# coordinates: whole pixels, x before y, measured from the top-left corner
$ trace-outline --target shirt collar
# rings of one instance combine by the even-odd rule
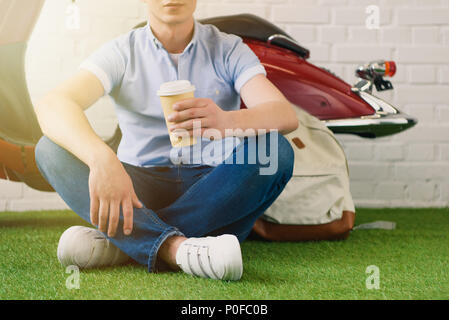
[[[150,23],[149,18],[145,27],[151,43],[156,49],[160,49],[164,47],[162,44],[153,33],[150,26]],[[189,49],[195,45],[198,41],[199,28],[199,24],[195,19],[194,21],[194,31],[192,39],[189,44],[188,44],[184,50],[184,52],[188,51]]]

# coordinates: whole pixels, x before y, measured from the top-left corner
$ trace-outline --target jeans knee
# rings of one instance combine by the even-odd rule
[[[57,154],[61,152],[62,148],[47,137],[43,135],[38,142],[35,147],[35,161],[39,168],[41,168],[53,161],[58,158]],[[56,164],[52,163],[52,166]]]
[[[46,136],[42,136],[39,140],[35,146],[35,151],[34,149],[35,155],[35,159],[37,164],[40,164],[44,162],[42,161],[45,155],[46,153],[47,155],[48,144],[47,140],[49,140]]]
[[[279,172],[283,174],[285,178],[289,180],[293,174],[294,162],[294,152],[290,144],[286,138],[282,134],[278,134],[278,162]]]
[[[282,183],[286,184],[292,176],[294,163],[294,153],[292,147],[284,136],[277,132],[271,132],[264,137],[265,138],[259,140],[259,148],[263,148],[265,145],[265,139],[269,149],[261,152],[259,151],[260,163],[259,174],[265,176],[271,176],[277,180],[281,179]],[[262,159],[265,153],[269,153],[269,159]]]

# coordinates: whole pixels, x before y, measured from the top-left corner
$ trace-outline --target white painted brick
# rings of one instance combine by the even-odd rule
[[[329,9],[321,7],[309,7],[287,6],[273,6],[272,17],[275,22],[293,22],[303,24],[307,23],[314,24],[321,24],[328,23],[330,20]]]
[[[330,59],[330,50],[329,45],[325,44],[308,44],[307,47],[310,51],[310,60],[314,62],[329,61]]]
[[[435,147],[433,144],[427,143],[412,143],[408,145],[407,150],[407,160],[410,161],[430,161],[435,160]]]
[[[364,7],[371,5],[375,5],[379,6],[381,2],[381,0],[348,0],[348,5],[351,6],[366,6]]]
[[[391,59],[392,55],[392,47],[386,47],[369,45],[335,45],[333,49],[333,61],[340,62],[344,62],[365,63],[368,61],[382,59]]]
[[[246,1],[236,0],[227,0],[227,2],[233,2],[237,3],[242,2],[240,3],[247,2],[254,2],[272,4],[285,4],[289,2],[291,0],[251,0],[244,2]],[[318,0],[300,0],[302,4],[307,5],[316,5]],[[208,0],[202,0],[205,1],[210,1]],[[295,0],[294,0],[292,1],[297,1]]]
[[[449,63],[449,47],[429,46],[398,46],[397,51],[396,60],[402,63],[415,63],[419,64],[436,63]]]
[[[408,163],[396,163],[395,177],[399,179],[404,181],[427,180],[434,180],[443,181],[447,180],[447,175],[443,174],[449,172],[449,163],[439,162],[435,162],[431,165],[425,162],[424,163],[418,162],[410,162]]]
[[[444,45],[449,45],[449,28],[444,28],[446,29],[442,30],[443,41]]]
[[[445,125],[429,124],[430,123],[425,124],[417,122],[419,123],[414,127],[395,136],[395,139],[399,141],[409,142],[436,142],[434,143],[442,142],[446,142],[449,135],[449,125]]]
[[[375,30],[371,30],[364,27],[355,27],[351,26],[347,29],[349,30],[348,35],[348,42],[352,43],[365,44],[374,44],[378,42],[379,35],[379,31],[374,29]]]
[[[430,203],[434,201],[439,193],[438,184],[431,181],[428,182],[422,181],[418,182],[413,182],[408,185],[409,196],[411,200],[416,201],[420,201]]]
[[[437,77],[436,68],[433,66],[411,66],[408,68],[409,72],[409,78],[411,83],[433,83],[437,81]]]
[[[316,28],[312,27],[302,26],[293,26],[287,28],[287,33],[297,40],[300,44],[306,43],[315,42],[317,38],[317,35]]]
[[[444,123],[448,123],[449,125],[449,105],[440,105],[436,107],[436,112],[438,121]]]
[[[448,207],[449,205],[449,181],[445,181],[440,184],[441,191],[440,194],[440,200],[444,205],[442,206]]]
[[[97,0],[93,1],[89,0],[76,0],[79,6],[83,13],[97,17],[105,16],[106,17],[138,17],[144,5],[138,0],[128,0],[125,5],[122,0]]]
[[[319,2],[319,0],[289,0],[285,2],[295,5],[308,7],[317,6]],[[273,3],[277,3],[277,1],[275,0],[268,0],[271,1]],[[256,3],[259,0],[255,0]],[[281,2],[278,3],[281,4]],[[253,0],[249,0],[251,1]]]
[[[49,201],[50,200],[59,200],[60,196],[55,192],[45,192],[36,190],[31,188],[26,185],[23,185],[23,197],[25,198],[32,199]]]
[[[66,37],[58,36],[48,36],[43,38],[37,37],[32,37],[30,41],[28,46],[27,55],[33,54],[36,55],[40,55],[35,59],[44,59],[44,61],[51,59],[57,59],[63,57],[69,57],[73,55],[75,44],[74,40]]]
[[[59,210],[70,209],[65,202],[61,199],[40,200],[34,199],[16,199],[14,200],[10,200],[8,204],[8,210],[13,211],[18,211],[51,210]]]
[[[442,144],[439,146],[440,150],[440,160],[447,161],[449,161],[449,144]]]
[[[378,199],[373,200],[373,199],[360,198],[354,200],[355,206],[361,208],[386,208],[391,207],[390,205],[390,201],[386,201],[385,199],[378,200]],[[373,198],[372,194],[370,198]]]
[[[197,9],[194,14],[195,19],[202,19],[210,17],[211,15],[209,14],[208,7],[206,4],[197,4]],[[146,15],[145,18],[147,18]]]
[[[124,24],[125,18],[97,17],[99,18],[94,19],[92,23],[91,33],[94,34],[101,35],[105,42],[109,40],[113,39],[121,35],[130,32],[131,28],[125,30]]]
[[[449,9],[441,8],[404,8],[397,11],[398,24],[401,25],[447,25],[449,18]]]
[[[390,161],[388,160],[391,160],[396,161],[405,159],[404,158],[404,148],[402,143],[380,143],[375,146],[375,156],[377,159]]]
[[[449,66],[447,65],[440,65],[439,67],[438,65],[439,77],[439,81],[444,84],[449,84]]]
[[[409,7],[410,5],[410,0],[381,0],[381,6],[384,7],[402,7],[400,6]]]
[[[352,195],[354,199],[358,199],[365,198],[368,196],[372,197],[371,196],[375,193],[374,192],[376,185],[375,183],[368,183],[365,181],[351,181],[350,186],[351,195]]]
[[[391,82],[392,80],[393,85],[396,83],[402,83],[407,82],[407,70],[406,65],[396,62],[397,69],[396,73],[392,79]]]
[[[212,16],[232,15],[235,14],[250,13],[264,18],[268,18],[268,7],[264,5],[254,4],[243,4],[239,5],[231,4],[210,4],[208,9],[208,13]]]
[[[7,201],[5,200],[0,200],[0,212],[2,212],[6,211],[6,209]]]
[[[372,160],[373,158],[373,147],[371,144],[363,143],[365,144],[355,143],[348,143],[345,147],[344,149],[347,157],[349,161],[360,160]]]
[[[420,28],[414,28],[413,31],[413,43],[416,44],[436,44],[440,42],[440,28],[436,27],[422,27]]]
[[[319,4],[322,5],[326,5],[335,6],[340,5],[347,4],[347,0],[319,0]]]
[[[334,20],[333,19],[334,24],[339,26],[344,25],[350,25],[365,26],[368,16],[366,12],[366,6],[361,7],[356,7],[348,8],[350,7],[340,8],[336,8],[333,10]],[[391,13],[390,9],[386,8],[381,8],[380,11],[380,22],[379,20],[381,26],[391,23]]]
[[[334,26],[323,26],[325,27],[321,27],[319,32],[320,36],[320,41],[326,43],[338,43],[345,42],[347,38],[347,31],[346,27]]]
[[[416,0],[416,5],[419,6],[426,6],[437,7],[441,5],[444,5],[444,2],[447,0]]]
[[[23,184],[18,182],[14,182],[1,179],[0,180],[0,194],[2,199],[17,199],[22,197],[23,195]]]
[[[396,27],[383,27],[379,30],[380,32],[380,42],[382,43],[405,44],[410,44],[412,41],[412,33],[411,28],[398,27],[394,26]]]
[[[418,86],[406,85],[397,85],[395,88],[395,93],[397,101],[403,103],[425,103],[434,104],[447,103],[449,100],[449,86],[445,85],[422,85]]]
[[[365,63],[361,61],[350,63],[345,63],[344,65],[338,61],[335,62],[343,65],[343,69],[342,78],[345,81],[350,84],[355,84],[358,80],[358,79],[355,74],[356,67]]]
[[[384,181],[386,182],[381,182],[376,186],[374,195],[374,199],[391,200],[405,199],[405,190],[406,186],[404,183],[392,181]]]
[[[379,181],[391,177],[392,166],[386,163],[359,162],[355,162],[348,161],[349,165],[350,178],[354,180],[365,180],[369,181],[372,180]]]

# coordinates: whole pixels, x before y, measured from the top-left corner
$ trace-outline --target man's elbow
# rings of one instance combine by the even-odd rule
[[[36,101],[33,105],[34,109],[36,113],[41,110],[44,109],[51,107],[55,102],[55,99],[54,94],[50,93],[48,93]]]
[[[295,114],[295,117],[292,117],[289,122],[288,129],[287,127],[288,133],[295,131],[298,127],[299,126],[299,122]]]
[[[293,108],[289,102],[287,106],[286,104],[286,110],[284,118],[283,125],[280,131],[284,134],[286,134],[290,133],[294,131],[298,128],[299,124],[298,118],[297,118],[295,110]]]

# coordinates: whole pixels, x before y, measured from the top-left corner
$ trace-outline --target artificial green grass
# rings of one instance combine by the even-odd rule
[[[152,274],[147,273],[145,267],[132,263],[118,267],[82,271],[80,275],[80,289],[66,289],[66,280],[69,275],[56,259],[56,249],[60,234],[71,225],[87,225],[71,211],[29,212],[0,212],[0,299],[449,299],[449,209],[358,209],[356,224],[378,220],[397,221],[397,230],[354,230],[348,240],[334,242],[283,243],[252,241],[245,241],[242,245],[244,272],[242,279],[237,282],[225,282],[191,277],[181,272]],[[378,266],[380,273],[380,289],[366,289],[366,268],[371,265]]]

